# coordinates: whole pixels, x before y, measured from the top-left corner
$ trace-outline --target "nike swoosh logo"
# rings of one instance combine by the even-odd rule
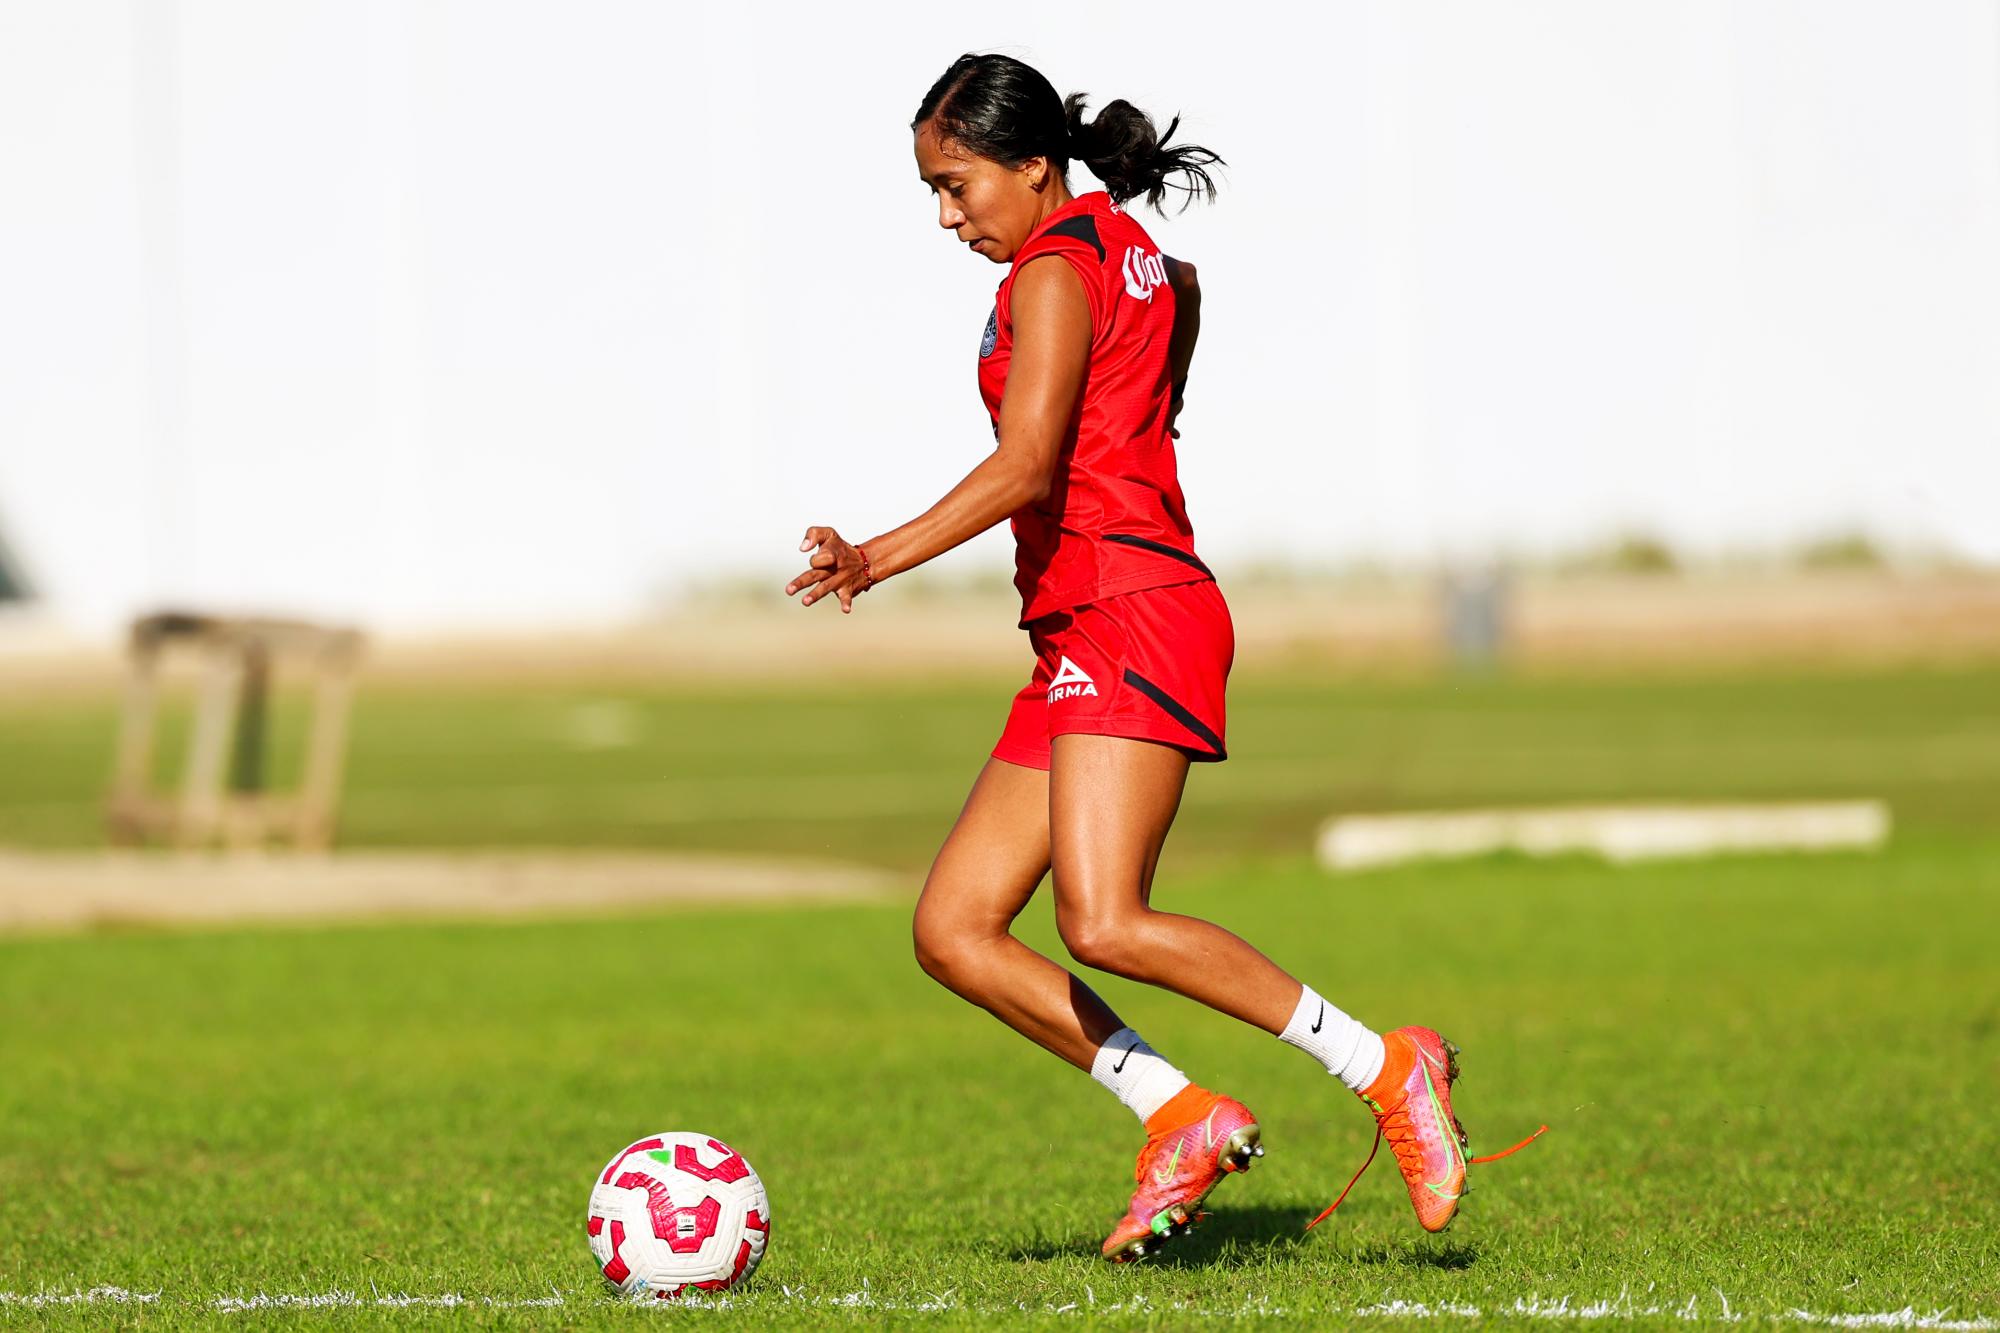
[[[1443,1128],[1448,1122],[1430,1074],[1429,1064],[1434,1062],[1428,1053],[1424,1053],[1426,1064],[1422,1067],[1426,1082],[1426,1089],[1431,1105],[1435,1123],[1447,1150],[1444,1177],[1435,1182],[1425,1182],[1425,1187],[1440,1197],[1450,1200],[1460,1197],[1455,1193],[1448,1193],[1443,1187],[1451,1173],[1453,1156],[1462,1157],[1459,1147],[1450,1134],[1445,1132]],[[1421,1053],[1423,1048],[1419,1045],[1418,1049]]]
[[[1325,1006],[1323,999],[1315,1022],[1311,1027],[1310,1031],[1315,1034],[1319,1033],[1323,1023]]]
[[[1162,1186],[1168,1185],[1175,1177],[1178,1162],[1186,1143],[1185,1136],[1176,1146],[1173,1156],[1165,1167],[1155,1172],[1154,1177],[1156,1183]]]
[[[1121,1059],[1113,1068],[1114,1075],[1121,1074],[1123,1069],[1128,1061],[1132,1051],[1136,1049],[1136,1044],[1132,1047],[1128,1047],[1126,1051],[1121,1055]]]

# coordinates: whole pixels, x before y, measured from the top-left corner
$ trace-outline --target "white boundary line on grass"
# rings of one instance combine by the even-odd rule
[[[1536,1296],[1489,1308],[1448,1302],[1436,1304],[1395,1300],[1354,1307],[1345,1313],[1350,1318],[1584,1321],[1668,1318],[1707,1323],[1767,1322],[1850,1329],[1919,1329],[1958,1333],[1992,1333],[2000,1328],[2000,1320],[1981,1317],[1954,1320],[1945,1310],[1919,1314],[1912,1305],[1890,1312],[1823,1314],[1795,1308],[1782,1313],[1760,1314],[1737,1311],[1718,1290],[1711,1305],[1694,1295],[1676,1306],[1635,1306],[1627,1291],[1614,1300],[1579,1302],[1570,1296],[1553,1301]],[[81,1290],[23,1293],[0,1290],[0,1309],[133,1304],[199,1305],[225,1314],[269,1310],[380,1308],[568,1308],[572,1303],[553,1290],[548,1297],[511,1297],[359,1293],[337,1289],[321,1293],[268,1293],[183,1300],[107,1285]],[[1141,1294],[1125,1302],[1099,1304],[1086,1287],[1087,1303],[975,1306],[953,1300],[954,1291],[924,1300],[882,1300],[865,1288],[838,1296],[816,1296],[784,1286],[779,1289],[788,1303],[808,1307],[865,1309],[884,1312],[966,1312],[982,1314],[1163,1313],[1210,1319],[1282,1317],[1286,1308],[1259,1303],[1226,1310],[1154,1306]],[[692,1298],[664,1308],[726,1309],[735,1303],[726,1295],[710,1299]],[[601,1301],[583,1297],[574,1302],[579,1308],[610,1302],[608,1295]]]
[[[1472,857],[1510,850],[1536,857],[1591,851],[1614,863],[1762,851],[1823,851],[1878,848],[1888,839],[1891,822],[1888,806],[1879,800],[1839,802],[1723,805],[1707,804],[1544,807],[1344,815],[1324,823],[1316,847],[1321,866],[1332,871],[1363,870],[1413,861]]]

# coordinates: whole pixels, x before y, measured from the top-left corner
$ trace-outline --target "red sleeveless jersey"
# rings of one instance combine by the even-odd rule
[[[999,287],[980,350],[979,385],[996,433],[1013,342],[1009,301],[1014,281],[1025,263],[1051,255],[1069,262],[1080,277],[1090,305],[1093,328],[1089,365],[1078,416],[1060,454],[1050,494],[1017,510],[1010,521],[1017,545],[1015,582],[1023,600],[1022,625],[1047,614],[1128,592],[1212,578],[1194,551],[1169,428],[1171,390],[1169,353],[1176,303],[1159,250],[1141,226],[1103,191],[1084,194],[1046,218],[1025,241]]]

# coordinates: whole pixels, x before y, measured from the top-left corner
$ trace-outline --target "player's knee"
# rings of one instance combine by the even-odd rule
[[[1136,977],[1144,971],[1134,933],[1125,917],[1108,914],[1058,913],[1058,929],[1066,948],[1074,959],[1082,965],[1118,976]]]
[[[948,936],[920,912],[913,923],[913,941],[916,960],[924,972],[935,980],[946,982],[951,966],[952,947]]]
[[[961,989],[975,966],[977,947],[970,935],[944,914],[924,911],[920,906],[913,923],[913,945],[916,959],[925,973],[946,987],[955,990]]]

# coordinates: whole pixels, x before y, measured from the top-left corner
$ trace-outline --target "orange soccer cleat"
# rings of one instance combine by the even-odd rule
[[[1138,1155],[1135,1171],[1137,1185],[1126,1214],[1103,1244],[1103,1256],[1116,1263],[1137,1260],[1156,1253],[1166,1241],[1189,1230],[1201,1219],[1200,1204],[1226,1174],[1242,1171],[1263,1154],[1260,1128],[1248,1109],[1239,1102],[1190,1084],[1147,1120],[1148,1140]]]
[[[1452,1109],[1451,1088],[1458,1075],[1458,1048],[1430,1028],[1407,1026],[1383,1035],[1386,1058],[1377,1079],[1359,1095],[1375,1115],[1378,1132],[1371,1154],[1332,1205],[1306,1225],[1308,1230],[1332,1214],[1372,1162],[1384,1137],[1389,1141],[1420,1223],[1428,1232],[1442,1231],[1453,1219],[1465,1190],[1468,1164],[1495,1160],[1513,1153],[1546,1131],[1547,1125],[1512,1148],[1480,1158],[1467,1158],[1468,1138]]]

